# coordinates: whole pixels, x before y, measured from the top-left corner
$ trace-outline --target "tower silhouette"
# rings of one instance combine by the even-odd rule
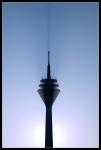
[[[47,73],[47,78],[45,78],[40,80],[41,84],[39,85],[40,89],[38,89],[38,92],[44,103],[46,107],[46,118],[45,133],[45,145],[46,149],[48,147],[53,147],[53,138],[52,123],[52,106],[54,102],[60,91],[57,87],[58,87],[57,80],[52,78],[51,79],[50,63],[50,54],[48,50],[48,58]]]

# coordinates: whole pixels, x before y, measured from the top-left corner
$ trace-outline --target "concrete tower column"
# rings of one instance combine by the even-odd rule
[[[52,107],[50,106],[46,106],[46,120],[45,133],[45,145],[46,149],[48,147],[53,147],[53,138],[52,125]]]

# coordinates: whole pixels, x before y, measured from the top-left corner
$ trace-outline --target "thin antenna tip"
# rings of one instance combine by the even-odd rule
[[[48,65],[49,63],[50,59],[49,61],[50,57],[49,59],[50,55],[49,57],[50,54],[48,49]]]

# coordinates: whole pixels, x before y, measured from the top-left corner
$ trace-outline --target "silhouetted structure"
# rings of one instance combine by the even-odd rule
[[[53,140],[52,125],[52,107],[53,103],[58,95],[60,91],[57,87],[58,87],[57,80],[52,78],[51,77],[50,65],[49,50],[48,53],[48,58],[47,73],[47,78],[42,79],[40,80],[41,84],[39,85],[40,89],[39,88],[38,92],[42,99],[45,104],[46,108],[46,119],[45,134],[45,147],[53,147]]]

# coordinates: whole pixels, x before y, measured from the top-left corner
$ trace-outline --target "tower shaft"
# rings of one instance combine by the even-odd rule
[[[45,128],[46,126],[45,133],[45,148],[50,147],[52,148],[53,146],[53,139],[52,126],[52,106],[46,106],[46,124]]]

